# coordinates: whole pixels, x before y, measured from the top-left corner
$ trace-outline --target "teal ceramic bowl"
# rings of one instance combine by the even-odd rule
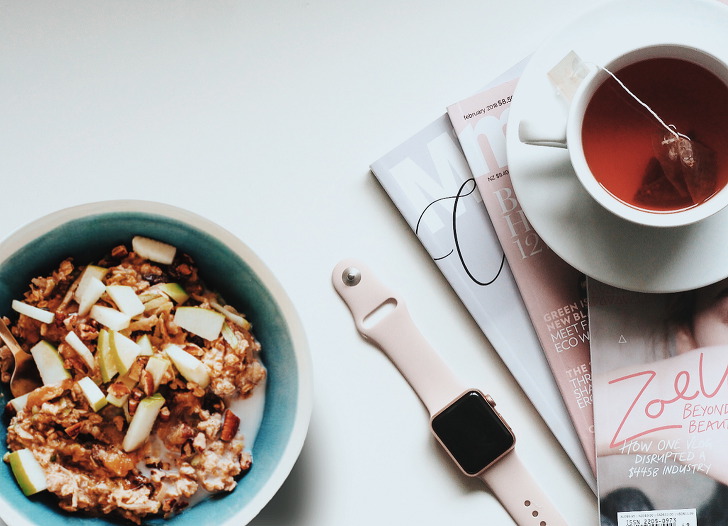
[[[137,234],[161,240],[174,245],[194,258],[204,279],[212,289],[219,291],[228,302],[247,314],[263,347],[263,360],[268,370],[264,416],[253,450],[253,467],[240,481],[232,493],[206,500],[170,519],[154,519],[144,523],[174,526],[199,526],[205,524],[221,526],[246,524],[266,505],[288,476],[301,450],[308,427],[312,404],[312,370],[310,357],[301,323],[290,301],[272,274],[248,247],[225,229],[199,216],[172,206],[146,201],[107,201],[78,206],[50,214],[15,232],[0,244],[0,314],[12,317],[11,300],[22,296],[32,278],[50,271],[64,258],[72,255],[78,264],[96,260],[116,244],[127,242]],[[7,463],[0,465],[0,517],[10,526],[44,525],[93,526],[109,523],[101,518],[89,518],[66,513],[57,508],[48,494],[27,498],[20,492]],[[6,453],[6,419],[4,414],[0,426],[0,456]],[[6,388],[0,400],[3,411],[10,396]]]

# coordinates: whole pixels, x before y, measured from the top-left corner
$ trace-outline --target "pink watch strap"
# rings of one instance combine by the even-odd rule
[[[334,287],[350,309],[358,330],[363,336],[377,345],[390,359],[409,383],[424,404],[431,415],[437,412],[463,392],[465,388],[413,324],[406,306],[402,299],[384,286],[365,264],[355,260],[344,260],[335,267],[332,278]],[[375,324],[367,324],[367,317],[387,303],[394,304],[393,308]]]
[[[488,486],[519,526],[568,526],[565,520],[522,463],[514,449],[490,467],[479,476]]]
[[[432,416],[459,397],[466,389],[449,368],[416,328],[402,299],[383,285],[365,264],[352,259],[341,261],[334,269],[332,279],[334,287],[351,311],[358,331],[366,338],[382,349],[403,375],[420,398]],[[486,470],[479,476],[491,489],[519,526],[567,526],[565,521],[532,477],[515,452],[511,451]],[[387,304],[393,307],[375,322],[367,323],[368,317]]]

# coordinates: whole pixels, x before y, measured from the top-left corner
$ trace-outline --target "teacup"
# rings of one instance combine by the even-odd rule
[[[561,92],[571,102],[559,132],[539,130],[530,120],[519,122],[519,139],[526,144],[567,148],[574,171],[586,191],[603,207],[624,219],[647,226],[672,227],[694,223],[712,215],[728,205],[728,95],[728,65],[707,52],[683,45],[661,44],[631,50],[602,65],[583,62],[572,53],[561,62],[569,61],[570,75],[562,79]]]

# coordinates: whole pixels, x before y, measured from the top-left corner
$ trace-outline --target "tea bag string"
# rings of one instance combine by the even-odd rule
[[[668,125],[645,103],[630,90],[615,74],[605,67],[592,62],[587,63],[604,71],[612,77],[620,86],[630,96],[638,103],[646,109],[668,132],[678,138],[690,139],[689,137],[677,131],[674,125]]]

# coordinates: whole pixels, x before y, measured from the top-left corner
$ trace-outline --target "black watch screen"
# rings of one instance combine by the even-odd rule
[[[451,456],[465,473],[472,476],[477,475],[495,461],[514,447],[516,437],[481,392],[472,390],[465,393],[433,417],[431,421],[432,431]]]

